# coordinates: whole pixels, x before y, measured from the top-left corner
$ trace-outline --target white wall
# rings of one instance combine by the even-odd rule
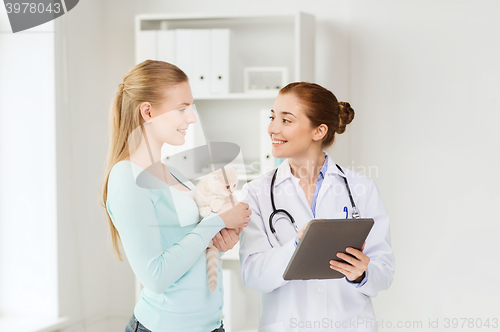
[[[29,32],[12,34],[6,12],[0,10],[0,191],[0,316],[26,315],[52,317],[57,317],[57,291],[55,217],[56,210],[55,173],[54,169],[55,159],[54,136],[55,120],[54,29],[52,22],[36,27]]]
[[[80,2],[72,11],[56,20],[57,130],[57,167],[58,217],[59,291],[60,315],[71,317],[73,326],[66,331],[102,331],[123,329],[132,312],[134,293],[133,277],[126,263],[119,263],[114,259],[108,237],[108,228],[104,210],[98,203],[98,192],[103,177],[105,157],[108,145],[107,137],[109,108],[111,104],[112,90],[106,86],[107,76],[107,46],[105,36],[106,15],[101,1],[90,0]],[[122,315],[118,326],[113,325],[113,317]]]
[[[357,165],[375,165],[380,172],[376,179],[390,213],[393,245],[397,263],[395,279],[391,289],[376,298],[377,317],[393,321],[404,320],[423,320],[425,328],[429,319],[439,318],[442,331],[445,318],[491,318],[498,314],[500,294],[498,258],[495,245],[500,228],[500,219],[496,210],[500,202],[498,165],[500,161],[499,132],[500,45],[497,39],[500,23],[497,19],[500,3],[493,1],[356,1],[352,2],[351,43],[351,101],[358,112],[352,126],[351,154]]]

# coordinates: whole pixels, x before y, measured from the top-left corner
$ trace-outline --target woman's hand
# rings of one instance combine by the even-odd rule
[[[332,260],[330,260],[330,268],[340,272],[346,276],[348,280],[359,283],[363,280],[365,272],[370,261],[370,258],[363,253],[366,242],[362,245],[361,251],[350,247],[346,248],[346,252],[356,257],[352,257],[343,253],[337,253],[337,257],[338,257],[349,263],[349,264]]]
[[[243,228],[247,226],[250,219],[251,211],[248,204],[243,202],[237,203],[233,208],[231,202],[226,202],[228,203],[223,204],[220,210],[217,212],[223,220],[225,224],[226,228],[231,229]]]
[[[233,248],[239,240],[239,235],[243,228],[234,229],[230,229],[224,228],[213,238],[213,243],[216,248],[221,252],[225,252]]]

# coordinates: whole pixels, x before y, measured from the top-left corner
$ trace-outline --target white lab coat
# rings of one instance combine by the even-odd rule
[[[269,228],[269,217],[272,211],[269,189],[274,170],[243,186],[243,201],[248,203],[252,212],[251,220],[242,233],[239,252],[240,256],[242,279],[245,286],[260,291],[259,332],[302,331],[377,331],[375,317],[370,297],[375,297],[379,291],[388,289],[392,281],[395,268],[395,259],[391,248],[389,218],[378,190],[373,180],[363,175],[344,168],[353,198],[362,218],[373,218],[375,223],[366,241],[364,252],[370,259],[365,278],[360,284],[349,283],[346,278],[325,280],[301,280],[285,281],[282,276],[295,249],[294,242],[297,234],[287,218],[275,217],[274,227],[283,246],[279,245]],[[286,209],[294,218],[299,230],[307,222],[314,219],[311,209],[297,179],[291,173],[287,159],[279,167],[275,183],[274,193],[276,209]],[[348,215],[351,219],[352,208],[342,174],[337,168],[332,158],[328,156],[328,167],[316,203],[316,218],[345,218],[344,206],[348,208]]]

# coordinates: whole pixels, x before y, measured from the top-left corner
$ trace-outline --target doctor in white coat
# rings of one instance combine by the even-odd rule
[[[285,209],[294,217],[298,232],[284,214],[278,214],[271,220],[279,240],[271,233],[269,218],[273,210],[269,193],[274,170],[243,186],[243,201],[248,203],[252,212],[251,220],[242,233],[240,247],[240,257],[242,278],[245,285],[260,292],[259,332],[302,331],[377,331],[377,324],[371,300],[380,291],[388,289],[393,279],[395,260],[391,247],[389,218],[374,180],[345,168],[339,169],[332,158],[322,150],[333,144],[335,133],[341,134],[354,117],[354,112],[348,103],[339,103],[332,92],[314,83],[297,82],[289,84],[280,91],[271,111],[268,132],[271,137],[273,157],[288,158],[278,167],[273,188],[276,209]],[[352,218],[353,209],[344,178],[348,181],[353,200],[362,218],[373,218],[375,223],[361,251],[351,248],[347,250],[355,259],[338,253],[332,253],[332,259],[336,256],[346,260],[350,264],[332,261],[326,262],[330,267],[344,274],[346,278],[323,280],[283,280],[283,273],[309,221],[322,218]]]

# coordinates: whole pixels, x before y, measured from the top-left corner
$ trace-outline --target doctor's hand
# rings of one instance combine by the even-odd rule
[[[343,253],[337,253],[337,257],[342,259],[348,263],[346,263],[330,260],[330,268],[340,272],[346,276],[348,280],[358,283],[362,281],[364,278],[370,258],[363,253],[366,242],[362,245],[361,251],[350,247],[346,248],[346,252],[354,256],[354,257],[347,255]]]
[[[304,226],[302,228],[297,234],[297,242],[299,242],[304,233],[306,228],[310,221],[308,222],[306,222]],[[319,218],[321,219],[316,219],[319,220],[325,220],[325,218]]]
[[[231,229],[224,228],[212,239],[215,247],[221,252],[225,252],[233,248],[239,240],[239,235],[243,228]]]
[[[248,204],[243,202],[237,203],[233,208],[231,202],[226,202],[228,203],[223,204],[221,209],[216,213],[221,217],[225,224],[226,228],[231,229],[243,228],[247,226],[250,219],[251,211]]]
[[[306,229],[309,222],[306,222],[305,224],[297,234],[297,242],[299,242],[305,231],[305,229]]]

